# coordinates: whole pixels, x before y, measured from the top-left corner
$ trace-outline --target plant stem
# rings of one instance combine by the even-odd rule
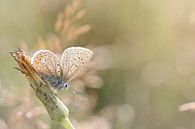
[[[61,121],[60,122],[61,125],[67,129],[75,129],[70,121],[68,117],[65,118]]]

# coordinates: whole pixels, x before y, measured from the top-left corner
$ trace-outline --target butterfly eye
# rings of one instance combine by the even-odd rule
[[[69,86],[68,83],[64,83],[64,88],[67,88]]]

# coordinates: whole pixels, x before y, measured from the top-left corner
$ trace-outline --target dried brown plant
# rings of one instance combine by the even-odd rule
[[[57,15],[57,19],[54,26],[55,32],[50,34],[46,39],[44,39],[41,37],[39,38],[37,42],[34,49],[36,50],[41,48],[50,50],[54,52],[55,53],[59,53],[63,51],[63,48],[67,48],[69,46],[74,45],[75,40],[77,40],[79,36],[89,31],[90,29],[90,25],[88,24],[83,24],[85,25],[80,24],[80,22],[85,14],[85,10],[81,8],[81,1],[79,0],[74,0],[65,8],[64,12],[62,12]],[[24,43],[23,46],[25,46]]]

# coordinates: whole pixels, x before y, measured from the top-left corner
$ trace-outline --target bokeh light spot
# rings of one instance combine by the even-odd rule
[[[150,86],[159,86],[164,82],[166,81],[167,77],[167,72],[165,68],[162,64],[154,63],[150,63],[146,65],[143,70],[142,75],[145,85],[146,84]]]
[[[134,108],[131,106],[127,104],[125,104],[121,105],[118,109],[118,113],[117,111],[118,116],[121,121],[126,121],[124,122],[130,121],[134,118],[135,114]]]

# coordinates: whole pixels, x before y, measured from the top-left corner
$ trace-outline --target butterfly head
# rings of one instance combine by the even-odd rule
[[[54,79],[53,81],[50,81],[50,85],[55,88],[58,89],[67,89],[69,86],[70,85],[61,78],[56,78],[58,79]]]

